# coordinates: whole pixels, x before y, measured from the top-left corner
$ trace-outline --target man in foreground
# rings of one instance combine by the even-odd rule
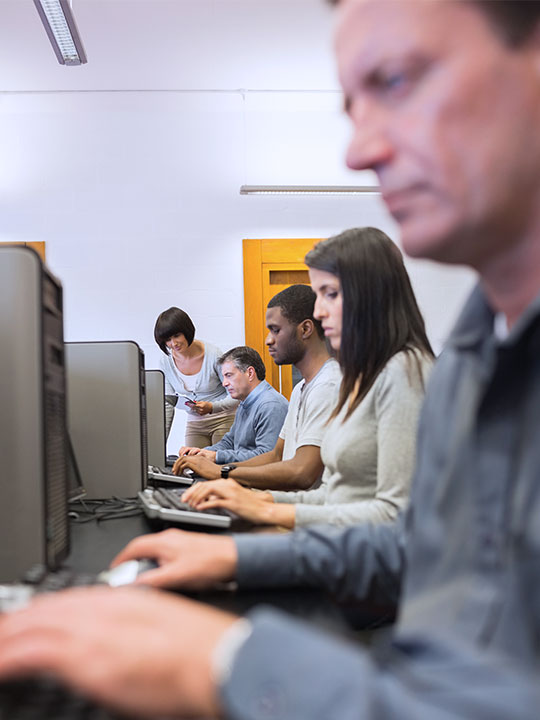
[[[341,375],[338,363],[329,354],[320,322],[313,317],[316,295],[308,285],[295,284],[278,293],[269,301],[266,313],[267,336],[266,344],[276,365],[293,364],[303,377],[293,389],[287,414],[275,446],[269,451],[238,463],[230,464],[220,467],[221,459],[216,457],[215,462],[198,455],[181,456],[172,471],[179,475],[188,467],[207,480],[228,477],[255,488],[282,490],[306,490],[319,481],[323,469],[320,448],[326,424],[337,400]]]
[[[358,718],[532,720],[538,717],[540,642],[540,514],[538,418],[540,394],[540,2],[517,2],[343,0],[338,11],[337,56],[347,109],[355,128],[347,162],[358,169],[371,167],[377,172],[385,201],[400,226],[403,244],[408,254],[473,266],[481,277],[432,376],[421,423],[418,463],[410,507],[402,526],[307,530],[276,537],[217,537],[169,532],[136,540],[119,557],[155,556],[162,566],[146,575],[147,584],[197,586],[236,576],[241,587],[297,584],[325,586],[344,598],[362,600],[369,591],[400,598],[401,610],[390,644],[376,655],[334,640],[277,613],[262,609],[239,621],[191,602],[132,590],[60,593],[0,621],[0,676],[47,669],[88,694],[128,710],[158,714],[221,714],[232,718],[305,720]],[[139,640],[132,629],[141,626],[148,632]]]
[[[221,464],[242,461],[270,451],[274,448],[287,413],[288,403],[284,396],[279,393],[265,380],[266,370],[262,359],[257,351],[247,346],[238,346],[224,353],[218,360],[222,372],[223,380],[222,384],[232,398],[240,401],[235,414],[235,419],[229,432],[215,444],[205,448],[181,447],[179,455],[196,455]]]

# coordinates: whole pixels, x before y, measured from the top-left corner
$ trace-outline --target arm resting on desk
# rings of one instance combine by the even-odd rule
[[[321,526],[300,530],[284,535],[234,535],[238,556],[236,575],[240,587],[275,587],[310,586],[328,590],[341,600],[363,601],[368,598],[387,604],[395,604],[399,597],[404,560],[403,525],[401,519],[394,524],[377,526],[366,524],[343,529]]]

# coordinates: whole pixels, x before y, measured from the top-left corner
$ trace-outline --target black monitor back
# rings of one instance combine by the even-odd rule
[[[71,439],[87,498],[133,497],[146,486],[147,472],[146,394],[144,364],[144,353],[134,341],[100,341],[94,342],[70,342],[65,344],[68,399],[68,422]]]
[[[69,550],[69,532],[67,509],[65,384],[62,289],[60,284],[43,265],[38,255],[28,247],[15,245],[0,246],[0,373],[2,379],[0,387],[0,582],[16,581],[32,564],[41,563],[53,569],[65,558]]]
[[[146,378],[147,435],[148,439],[148,460],[149,464],[163,467],[166,462],[166,433],[165,410],[165,378],[162,370],[146,370],[145,374]]]

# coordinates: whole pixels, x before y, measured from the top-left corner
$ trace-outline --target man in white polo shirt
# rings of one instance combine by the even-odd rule
[[[268,334],[266,341],[270,353],[277,365],[293,364],[304,378],[293,389],[286,418],[273,450],[237,464],[218,465],[203,457],[187,456],[180,458],[173,470],[178,474],[188,467],[207,480],[230,477],[248,486],[263,489],[301,490],[311,487],[319,480],[323,469],[320,454],[320,447],[327,420],[336,402],[341,376],[338,362],[330,357],[320,323],[313,318],[315,295],[309,286],[297,284],[290,286],[273,297],[268,304],[266,315]]]

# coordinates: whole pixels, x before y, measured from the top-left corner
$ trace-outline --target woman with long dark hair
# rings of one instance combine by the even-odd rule
[[[252,521],[292,527],[320,522],[342,525],[360,522],[391,522],[406,504],[414,462],[417,419],[433,354],[400,250],[382,231],[372,228],[349,230],[319,243],[306,256],[312,287],[317,296],[314,315],[321,322],[327,338],[338,356],[343,378],[337,404],[329,421],[321,447],[321,455],[325,468],[320,487],[300,492],[255,493],[230,480],[204,484],[190,489],[185,499],[199,508],[225,507]]]

